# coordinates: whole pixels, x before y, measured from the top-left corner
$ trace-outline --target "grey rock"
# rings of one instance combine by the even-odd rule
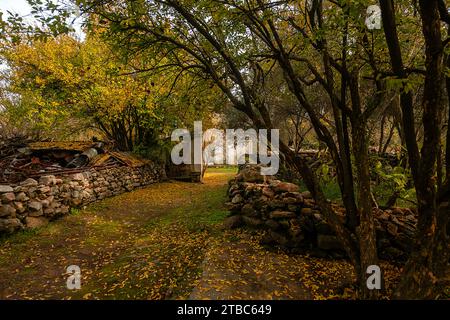
[[[231,202],[234,204],[236,204],[242,202],[244,200],[242,196],[239,194],[238,194],[234,196]]]
[[[248,167],[240,172],[240,174],[242,178],[243,181],[250,182],[263,182],[264,180],[264,176],[262,176],[260,172],[260,168],[256,167]]]
[[[69,212],[70,208],[69,206],[61,206],[60,209],[61,209],[61,213],[66,214]]]
[[[285,203],[281,200],[277,199],[275,199],[271,200],[268,204],[271,208],[275,209],[279,208],[283,208],[285,207]]]
[[[309,199],[305,198],[303,204],[305,207],[314,208],[316,207],[316,205],[313,199]]]
[[[42,207],[45,208],[49,207],[49,203],[50,204],[48,200],[46,199],[42,200],[41,201]]]
[[[274,220],[270,219],[265,221],[266,226],[273,230],[278,230],[280,228],[280,224]]]
[[[4,205],[0,205],[0,217],[11,216],[11,217],[15,217],[16,210],[12,205],[8,204],[2,204]]]
[[[285,236],[285,235],[279,233],[271,230],[270,229],[268,233],[273,240],[275,242],[283,246],[287,244],[288,243],[288,239]]]
[[[29,199],[26,194],[25,192],[21,192],[16,195],[16,200],[19,201],[27,201]]]
[[[35,201],[31,201],[30,203],[29,201],[28,208],[33,211],[37,211],[42,210],[42,206],[41,202]]]
[[[293,225],[292,223],[289,229],[289,234],[294,238],[298,238],[301,234],[302,236],[302,231],[301,227],[297,224]]]
[[[72,193],[72,197],[75,198],[80,198],[80,192],[78,191],[73,191]]]
[[[72,180],[77,181],[83,181],[85,178],[83,174],[81,173],[77,173],[72,175]]]
[[[44,212],[44,216],[51,217],[54,215],[55,211],[55,209],[50,207],[45,209],[44,208],[43,214]]]
[[[20,183],[21,186],[25,186],[29,187],[34,186],[38,186],[38,182],[35,179],[29,178],[25,180]]]
[[[39,184],[46,185],[52,185],[56,184],[56,177],[53,175],[44,175],[46,176],[41,176],[39,179]]]
[[[0,219],[0,234],[1,232],[6,233],[11,233],[22,228],[23,226],[19,219],[15,218],[10,218],[12,219]]]
[[[295,213],[287,211],[283,211],[278,210],[271,212],[269,215],[271,219],[287,219],[294,218],[296,217]]]
[[[42,227],[48,224],[48,219],[47,219],[43,217],[27,217],[26,216],[25,221],[26,228],[33,229]]]
[[[30,211],[28,214],[28,216],[33,217],[39,217],[43,215],[43,211],[41,208],[40,210],[34,211]]]
[[[25,212],[26,209],[25,208],[22,202],[14,202],[14,207],[16,208],[17,212],[21,213]]]
[[[242,214],[248,216],[253,216],[257,215],[257,211],[253,208],[252,204],[248,203],[244,205],[241,210]]]
[[[304,200],[302,194],[299,192],[289,192],[284,195],[287,197],[291,197],[296,199],[298,204],[303,203]]]
[[[321,220],[316,222],[315,226],[317,233],[327,235],[333,235],[334,233],[331,228],[324,220]]]
[[[73,198],[71,202],[73,206],[78,206],[82,204],[82,200],[79,198]]]
[[[398,226],[390,222],[388,222],[387,225],[387,229],[388,233],[392,235],[393,236],[397,236],[398,232]]]
[[[306,199],[312,199],[312,196],[310,191],[305,191],[301,193],[300,193],[303,198]]]
[[[0,193],[6,193],[13,192],[14,190],[11,186],[7,185],[0,185]]]
[[[51,193],[49,194],[56,195],[60,192],[60,188],[59,187],[55,185],[56,186],[52,186],[51,189]],[[62,189],[61,191],[63,191]]]
[[[262,196],[258,198],[253,202],[253,208],[257,209],[255,210],[261,211],[262,209],[263,208],[267,206],[269,200],[266,196]]]
[[[16,200],[15,194],[12,192],[7,192],[9,193],[4,193],[1,195],[1,199],[3,203],[9,203],[15,200]]]
[[[254,227],[258,227],[262,225],[263,225],[263,221],[260,219],[252,217],[243,216],[242,218],[244,223],[249,226]]]
[[[299,201],[295,198],[291,197],[285,197],[282,199],[283,203],[284,203],[288,205],[297,204],[298,202]]]
[[[232,215],[234,216],[227,217],[223,222],[223,227],[226,229],[234,229],[239,227],[243,225],[243,221],[241,216],[237,215]]]
[[[38,190],[38,192],[43,193],[49,193],[51,190],[52,189],[48,186],[41,186]]]
[[[241,206],[240,204],[234,204],[230,202],[228,202],[225,204],[228,209],[228,212],[229,210],[231,214],[240,214]]]
[[[266,187],[262,188],[262,194],[267,197],[269,198],[273,198],[275,196],[275,192],[270,188],[269,187]]]
[[[278,183],[273,185],[273,189],[277,192],[295,192],[299,191],[299,186],[295,184],[286,182],[280,182]]]

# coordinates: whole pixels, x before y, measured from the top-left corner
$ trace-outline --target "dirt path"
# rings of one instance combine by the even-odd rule
[[[234,174],[229,170],[219,169],[207,172],[204,184],[169,182],[157,184],[105,200],[53,222],[42,229],[17,234],[0,241],[0,299],[239,299],[263,299],[267,298],[290,299],[302,299],[317,298],[321,283],[320,273],[311,271],[309,258],[268,251],[258,245],[259,232],[244,230],[223,231],[219,224],[227,214],[224,204],[227,180]],[[66,286],[66,268],[70,265],[79,265],[82,277],[80,290],[68,290]],[[349,266],[343,263],[335,274],[336,279],[335,289],[342,284],[342,279],[350,281]],[[314,260],[316,268],[336,268],[335,264],[325,265],[329,262]],[[326,286],[333,279],[327,278]]]

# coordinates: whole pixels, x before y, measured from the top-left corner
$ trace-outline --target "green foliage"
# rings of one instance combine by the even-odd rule
[[[133,65],[137,60],[123,62],[99,36],[94,33],[89,35],[81,42],[69,36],[64,35],[44,41],[36,40],[26,43],[4,42],[0,55],[6,62],[9,68],[2,73],[1,79],[5,85],[4,94],[0,95],[0,103],[6,107],[0,116],[5,124],[40,139],[69,137],[78,132],[89,134],[90,130],[100,131],[106,139],[114,140],[119,148],[123,150],[132,151],[135,147],[139,150],[151,147],[161,138],[168,137],[174,128],[185,123],[187,125],[210,114],[220,96],[211,91],[211,95],[200,96],[199,91],[203,91],[206,82],[196,82],[194,86],[188,74],[181,77],[174,72],[149,76],[138,72]]]
[[[415,194],[415,190],[411,184],[411,175],[409,170],[399,166],[392,167],[388,165],[383,165],[381,161],[377,161],[374,166],[374,170],[379,180],[377,184],[374,189],[376,196],[386,201],[393,193],[398,193],[400,199],[410,203],[414,203],[416,199]]]
[[[166,163],[169,161],[170,157],[171,144],[166,141],[156,141],[152,144],[147,145],[145,144],[139,144],[134,146],[133,153],[144,158],[149,159],[155,162],[160,163]]]
[[[328,199],[335,202],[340,203],[342,202],[342,198],[340,189],[338,183],[334,180],[332,180],[322,185],[323,191],[327,199]]]
[[[317,170],[317,174],[323,182],[328,183],[332,181],[334,177],[330,175],[330,166],[326,163],[324,163],[320,165],[320,166]]]
[[[75,215],[75,216],[80,214],[81,212],[81,210],[77,208],[70,208],[70,215]]]

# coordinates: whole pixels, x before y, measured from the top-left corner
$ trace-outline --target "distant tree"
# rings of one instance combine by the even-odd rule
[[[140,61],[124,64],[100,38],[93,33],[89,33],[83,43],[69,36],[61,35],[54,39],[13,42],[5,42],[1,54],[6,62],[7,68],[3,73],[2,77],[5,84],[2,104],[7,106],[2,115],[17,127],[26,128],[38,138],[69,136],[78,131],[82,132],[89,128],[101,131],[109,139],[115,142],[121,150],[132,150],[138,146],[144,147],[156,144],[160,138],[168,137],[175,126],[186,125],[193,121],[206,111],[211,111],[221,98],[212,91],[209,100],[206,94],[199,100],[200,92],[210,85],[205,81],[190,78],[186,75],[182,77],[172,71],[159,76],[143,75],[131,66],[135,63],[141,66],[146,64]]]

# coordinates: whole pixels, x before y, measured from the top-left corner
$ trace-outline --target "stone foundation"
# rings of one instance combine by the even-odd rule
[[[122,166],[118,167],[96,169],[92,168],[80,173],[68,174],[57,176],[47,175],[36,178],[29,178],[16,185],[0,185],[0,233],[11,233],[22,229],[39,227],[58,217],[69,213],[71,208],[77,208],[93,202],[160,181],[165,175],[164,169],[152,163],[148,163],[139,167]]]

